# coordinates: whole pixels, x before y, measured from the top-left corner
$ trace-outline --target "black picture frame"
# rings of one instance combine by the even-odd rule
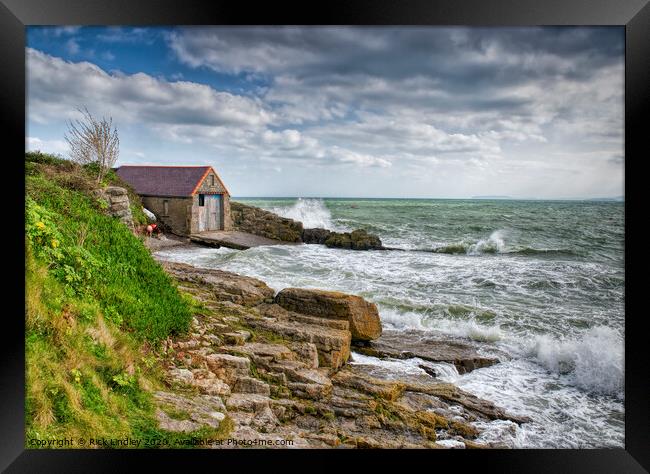
[[[0,444],[0,467],[8,472],[66,472],[113,471],[131,468],[134,462],[144,462],[147,469],[192,469],[196,462],[205,462],[217,469],[249,469],[252,462],[265,464],[262,469],[346,468],[351,461],[362,466],[410,469],[480,469],[491,468],[503,472],[647,472],[650,467],[650,427],[647,337],[642,325],[647,313],[634,310],[632,300],[639,297],[641,281],[632,275],[641,262],[633,248],[643,254],[643,247],[634,244],[643,236],[643,216],[634,217],[634,206],[641,203],[640,185],[634,184],[644,176],[639,171],[644,157],[650,101],[650,6],[647,0],[432,0],[357,0],[286,4],[271,2],[254,4],[217,1],[127,0],[0,0],[0,48],[2,55],[0,78],[1,123],[5,138],[2,148],[5,182],[4,218],[5,255],[15,267],[5,265],[5,292],[1,339],[0,422],[4,435]],[[459,25],[482,26],[581,25],[619,25],[626,29],[625,73],[625,231],[626,313],[625,449],[564,450],[406,451],[259,451],[125,451],[91,450],[53,451],[28,450],[24,449],[24,405],[25,391],[24,320],[19,315],[24,302],[24,256],[24,241],[19,229],[24,225],[24,184],[25,86],[25,25],[189,25],[193,24],[300,25]]]

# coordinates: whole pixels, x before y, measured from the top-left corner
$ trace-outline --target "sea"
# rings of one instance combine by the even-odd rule
[[[476,422],[482,433],[478,441],[501,443],[514,448],[624,448],[624,348],[625,326],[624,303],[624,202],[588,201],[392,199],[237,198],[242,202],[303,222],[304,227],[346,231],[362,228],[379,236],[384,245],[402,250],[374,251],[353,251],[314,245],[260,247],[242,251],[220,248],[170,248],[157,253],[163,258],[208,268],[217,268],[256,277],[278,291],[286,287],[321,288],[357,294],[377,304],[384,329],[412,337],[430,332],[462,339],[474,345],[482,355],[497,354],[503,362],[460,375],[452,365],[440,364],[439,377],[516,414],[531,417],[531,422],[518,425],[509,421]],[[377,365],[396,374],[421,371],[419,359],[378,359],[353,353],[353,363]]]

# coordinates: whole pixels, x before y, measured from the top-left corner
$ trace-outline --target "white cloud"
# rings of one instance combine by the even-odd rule
[[[41,152],[65,156],[69,150],[68,144],[63,140],[44,140],[38,137],[26,137],[26,149],[30,151],[41,151]]]
[[[370,166],[374,167],[387,168],[392,166],[392,163],[388,160],[371,155],[354,152],[347,149],[343,149],[337,146],[335,146],[330,149],[331,157],[335,160],[345,163],[359,164],[365,166]]]
[[[190,82],[168,82],[140,72],[132,75],[118,74],[109,74],[94,64],[87,62],[68,62],[29,48],[27,54],[29,105],[30,118],[41,123],[76,117],[75,109],[85,105],[96,115],[110,115],[122,123],[181,124],[220,126],[261,126],[271,121],[271,114],[256,100],[215,90],[207,86]]]
[[[138,27],[134,28],[118,27],[107,27],[104,33],[97,35],[97,39],[106,43],[139,43],[152,44],[156,29],[151,29]]]
[[[264,183],[266,172],[294,173],[296,180],[322,168],[341,168],[343,182],[357,172],[381,185],[387,177],[417,183],[420,188],[395,187],[409,192],[432,195],[512,194],[528,189],[553,193],[573,188],[586,193],[590,186],[613,189],[623,180],[617,168],[623,157],[623,71],[622,38],[615,30],[522,28],[516,29],[418,28],[265,27],[199,28],[177,29],[166,37],[171,52],[186,68],[167,75],[171,80],[141,72],[136,74],[105,71],[90,62],[68,62],[28,48],[29,120],[37,124],[55,124],[73,116],[75,106],[87,105],[94,114],[112,115],[120,128],[140,127],[158,140],[154,145],[149,136],[129,145],[135,150],[146,149],[148,158],[169,146],[201,151],[178,158],[192,162],[214,156],[233,164],[232,173],[247,169],[246,176]],[[113,48],[113,43],[148,42],[156,35],[152,30],[113,28],[97,38]],[[239,83],[228,92],[191,81],[193,67]],[[124,158],[145,158],[134,152]],[[98,57],[113,53],[97,50]]]
[[[301,146],[316,146],[316,141],[312,139],[304,137],[302,135],[299,131],[291,129],[286,129],[279,132],[274,132],[270,130],[265,130],[262,134],[262,141],[268,145],[273,145],[286,150],[295,149]]]
[[[72,38],[66,42],[66,49],[70,55],[78,55],[80,51],[80,47],[76,39]]]
[[[50,32],[52,36],[57,37],[66,36],[75,34],[79,31],[81,27],[79,26],[63,26],[65,27],[60,27],[52,28],[52,29],[48,31]]]

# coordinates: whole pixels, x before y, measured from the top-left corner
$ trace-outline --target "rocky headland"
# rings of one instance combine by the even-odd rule
[[[310,244],[321,244],[333,248],[342,248],[354,250],[385,250],[379,237],[362,229],[358,229],[351,232],[337,232],[321,228],[304,228],[302,222],[287,218],[281,217],[271,212],[255,207],[232,201],[231,206],[231,216],[234,230],[248,233],[280,241]]]
[[[287,288],[277,293],[260,280],[220,270],[202,269],[183,264],[160,261],[163,267],[177,282],[181,291],[191,294],[202,306],[187,336],[167,340],[163,346],[162,361],[169,389],[156,392],[160,427],[169,431],[191,432],[205,426],[214,427],[228,423],[231,438],[242,440],[264,440],[267,447],[482,448],[503,446],[481,441],[475,421],[506,420],[521,423],[526,421],[448,383],[439,381],[433,368],[425,374],[395,376],[370,365],[352,364],[355,352],[381,357],[400,358],[417,357],[425,361],[453,363],[462,373],[496,363],[499,359],[482,357],[470,346],[459,341],[425,340],[405,346],[396,334],[382,330],[380,317],[375,305],[357,296],[321,290]]]
[[[302,242],[303,223],[287,218],[281,217],[273,213],[256,207],[243,204],[235,201],[231,201],[230,205],[233,230],[250,233],[271,239],[289,242]]]

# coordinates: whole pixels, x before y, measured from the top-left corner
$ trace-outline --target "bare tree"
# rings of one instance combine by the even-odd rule
[[[98,183],[102,181],[106,173],[116,162],[119,154],[119,139],[116,128],[112,128],[112,117],[96,120],[85,107],[77,110],[83,115],[82,120],[68,121],[68,131],[65,135],[65,139],[70,147],[70,156],[72,160],[82,165],[96,163],[99,169],[97,179]]]

